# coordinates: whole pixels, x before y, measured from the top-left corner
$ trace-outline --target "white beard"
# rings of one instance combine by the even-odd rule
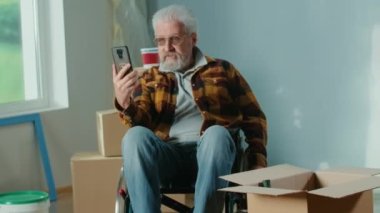
[[[173,53],[176,55],[176,60],[170,60],[172,61],[165,60],[165,55],[162,57],[160,57],[160,67],[165,70],[178,71],[182,71],[190,64],[191,60],[191,54],[188,56],[181,55],[177,53]]]

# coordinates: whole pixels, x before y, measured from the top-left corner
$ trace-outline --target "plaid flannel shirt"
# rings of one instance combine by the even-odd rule
[[[223,60],[206,57],[208,63],[197,71],[192,77],[191,81],[194,99],[203,117],[203,122],[200,132],[200,136],[209,127],[213,125],[221,125],[231,130],[241,129],[244,133],[250,155],[248,157],[253,164],[259,166],[266,166],[267,162],[266,158],[267,128],[266,118],[260,107],[256,98],[246,81],[235,67],[227,61]],[[174,119],[178,89],[176,76],[171,72],[160,72],[156,66],[143,73],[140,79],[140,84],[134,92],[134,102],[133,100],[127,109],[122,109],[115,99],[116,108],[119,110],[123,123],[129,127],[136,126],[143,126],[149,128],[160,138],[164,141],[169,140],[169,131]]]

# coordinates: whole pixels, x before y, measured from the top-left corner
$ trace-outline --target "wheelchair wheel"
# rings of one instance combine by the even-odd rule
[[[241,194],[233,193],[229,193],[228,196],[228,200],[225,202],[228,202],[228,205],[226,205],[225,213],[244,213],[248,212],[246,202],[245,195]]]
[[[124,213],[133,213],[133,211],[129,196],[128,194],[125,198]]]

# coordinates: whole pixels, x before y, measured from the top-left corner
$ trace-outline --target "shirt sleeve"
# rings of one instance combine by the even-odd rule
[[[231,75],[233,85],[231,86],[232,90],[232,95],[240,110],[242,114],[242,121],[241,128],[245,135],[248,146],[246,151],[248,155],[247,157],[249,160],[250,167],[257,167],[255,166],[263,167],[267,167],[267,152],[266,148],[267,142],[267,122],[266,117],[259,104],[255,95],[247,82],[244,78],[235,67],[231,64],[230,69],[232,69]]]
[[[139,125],[147,127],[151,127],[151,112],[149,111],[151,106],[151,101],[146,87],[146,83],[143,78],[139,78],[139,86],[135,89],[132,100],[130,101],[130,105],[125,109],[119,105],[119,104],[115,98],[114,104],[115,108],[119,111],[119,116],[121,119],[123,124],[129,127]]]

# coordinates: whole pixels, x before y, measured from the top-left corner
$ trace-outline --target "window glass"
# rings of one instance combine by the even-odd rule
[[[25,100],[24,91],[24,78],[23,71],[22,52],[20,7],[19,0],[1,0],[0,3],[0,70],[0,104]]]

